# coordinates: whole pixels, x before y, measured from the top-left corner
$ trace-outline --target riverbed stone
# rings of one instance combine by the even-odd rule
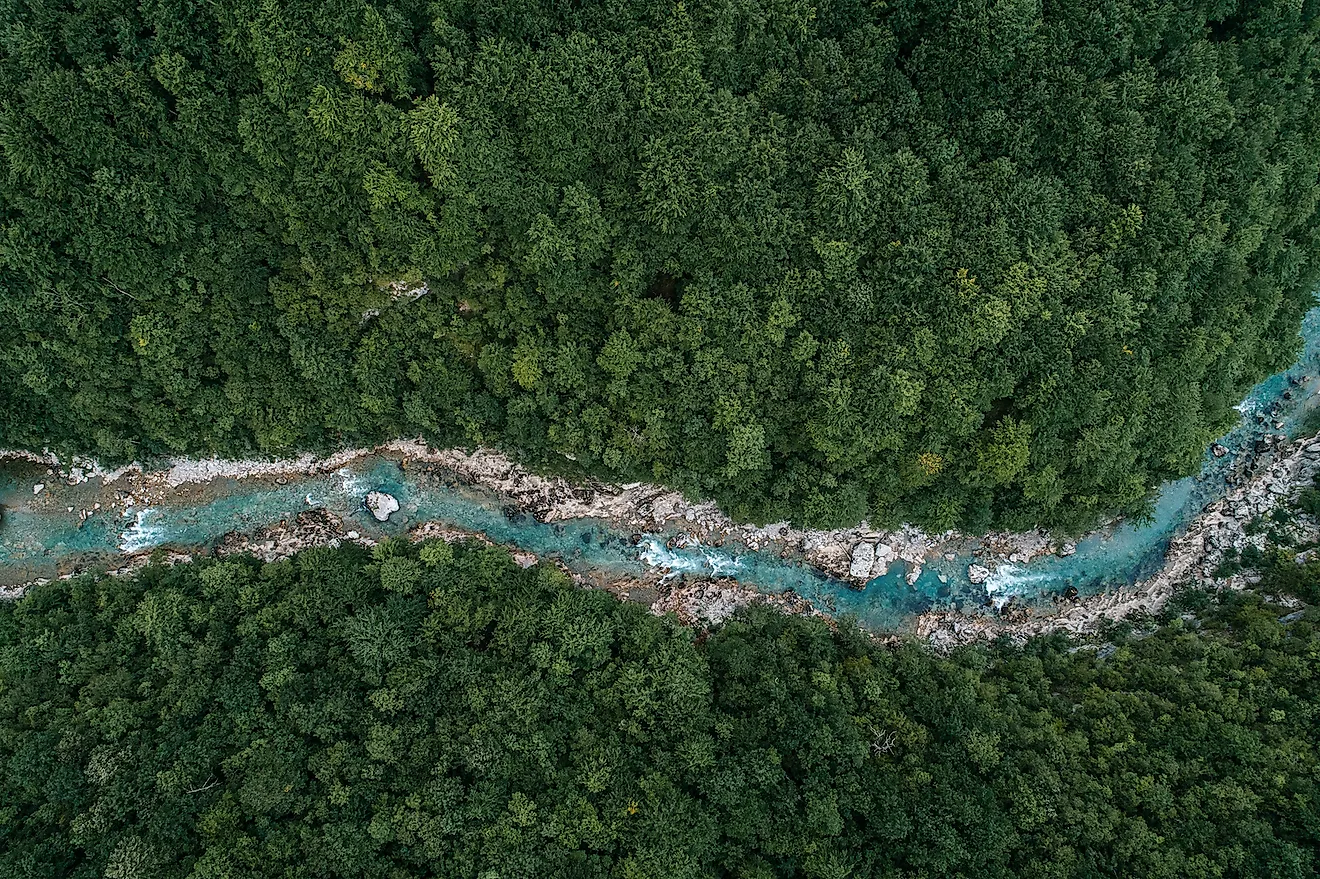
[[[379,491],[372,491],[367,494],[365,501],[366,506],[376,520],[382,522],[387,521],[392,513],[396,512],[401,508],[398,500],[390,494]]]
[[[1061,544],[1057,552],[1060,557],[1067,557],[1076,553],[1077,549],[1076,543],[1071,541],[1066,541]]]
[[[876,558],[876,544],[861,542],[853,546],[849,571],[850,576],[856,579],[863,579],[868,577]]]
[[[1215,458],[1223,458],[1229,451],[1226,447],[1219,443],[1215,443],[1211,446],[1211,450]]]
[[[975,585],[979,585],[985,583],[989,578],[991,574],[990,570],[984,566],[972,564],[968,567],[967,574],[969,582]]]

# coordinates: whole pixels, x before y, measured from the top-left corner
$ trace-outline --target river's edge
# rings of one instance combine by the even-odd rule
[[[606,590],[622,600],[642,603],[657,615],[672,613],[684,625],[700,629],[724,622],[740,608],[755,604],[767,606],[784,613],[815,617],[834,627],[835,620],[795,593],[765,593],[727,578],[672,578],[657,570],[638,577],[606,577],[575,571],[557,559],[545,559],[511,544],[503,544],[516,564],[527,568],[548,560],[580,587]],[[200,559],[247,555],[268,563],[286,560],[305,550],[318,547],[337,547],[349,542],[369,549],[379,541],[347,527],[343,519],[322,508],[301,511],[290,521],[283,521],[249,534],[230,532],[212,548],[201,552],[160,546],[120,556],[118,566],[91,565],[86,568],[114,576],[130,575],[153,563],[169,565],[191,563]],[[449,542],[472,540],[490,545],[499,545],[482,532],[448,526],[437,522],[421,522],[409,530],[403,538],[415,542],[437,539]],[[0,600],[16,600],[31,586],[51,582],[47,577],[16,586],[0,588]],[[87,572],[80,567],[57,578],[66,581]]]
[[[899,562],[907,565],[909,582],[915,581],[928,561],[977,541],[987,565],[1001,562],[1021,564],[1048,553],[1068,554],[1076,544],[1068,538],[1054,539],[1048,531],[994,532],[972,537],[952,530],[935,536],[911,525],[892,530],[874,529],[866,521],[852,527],[828,530],[796,528],[785,522],[759,526],[733,522],[713,501],[692,502],[673,489],[650,483],[572,482],[564,478],[538,475],[497,450],[433,449],[420,440],[396,440],[371,448],[348,449],[323,458],[310,455],[281,460],[176,459],[167,466],[147,471],[137,464],[107,472],[91,460],[77,460],[65,466],[52,454],[0,450],[0,460],[20,460],[60,470],[56,475],[72,484],[100,477],[105,486],[127,477],[135,484],[128,502],[139,507],[157,504],[182,487],[220,479],[273,478],[331,473],[356,460],[379,454],[441,466],[469,485],[500,495],[511,505],[546,523],[588,518],[607,521],[621,530],[656,534],[678,530],[707,545],[734,539],[754,550],[776,548],[858,588]],[[857,548],[864,543],[876,552],[864,563],[859,563]]]
[[[1271,457],[1253,459],[1250,475],[1237,481],[1222,498],[1211,503],[1171,541],[1158,573],[1131,586],[1077,599],[1046,615],[971,616],[950,610],[929,611],[918,616],[914,623],[915,634],[934,645],[947,647],[1006,636],[1016,641],[1054,632],[1065,632],[1076,637],[1095,633],[1110,623],[1138,614],[1152,614],[1161,610],[1180,589],[1243,589],[1255,584],[1253,576],[1237,573],[1221,576],[1217,574],[1228,550],[1236,554],[1249,545],[1264,549],[1266,534],[1247,534],[1247,525],[1295,498],[1300,491],[1312,485],[1320,466],[1320,437],[1307,437],[1292,442],[1282,441],[1263,451]],[[1315,532],[1317,522],[1305,522],[1303,527]]]
[[[913,581],[927,561],[976,539],[986,564],[1002,561],[1021,564],[1047,552],[1069,553],[1073,543],[1053,540],[1047,532],[995,533],[973,538],[953,532],[932,537],[911,526],[889,532],[861,526],[826,531],[794,528],[784,522],[762,527],[734,523],[712,502],[692,503],[676,491],[652,484],[574,484],[563,478],[537,475],[497,451],[434,450],[418,440],[396,440],[374,448],[348,449],[330,456],[269,461],[175,460],[168,468],[146,471],[136,466],[106,472],[88,460],[64,466],[52,455],[0,451],[0,459],[22,460],[52,468],[53,475],[73,484],[96,478],[106,486],[126,478],[133,486],[124,504],[156,504],[181,490],[222,478],[279,478],[332,472],[371,454],[396,456],[404,466],[421,461],[450,470],[463,482],[494,493],[544,522],[589,518],[608,521],[621,530],[654,533],[679,530],[702,542],[717,544],[733,538],[753,549],[779,549],[840,578],[858,584],[883,573],[890,563],[904,562]],[[1131,587],[1072,600],[1045,614],[1012,606],[1007,613],[968,613],[950,608],[918,614],[908,627],[920,638],[942,648],[1004,636],[1019,640],[1058,630],[1082,636],[1137,611],[1155,612],[1183,585],[1228,589],[1245,585],[1241,577],[1214,577],[1225,548],[1246,545],[1245,525],[1309,482],[1320,467],[1320,441],[1306,440],[1270,448],[1268,466],[1253,469],[1220,500],[1211,504],[1172,541],[1160,573]],[[737,608],[756,600],[789,612],[825,616],[796,594],[770,595],[731,580],[696,578],[669,584],[660,576],[605,581],[570,572],[576,581],[608,589],[627,598],[645,597],[655,612],[672,611],[688,625],[719,623]],[[250,552],[269,561],[286,557],[304,548],[349,540],[370,544],[329,513],[300,515],[292,525],[279,524],[251,535],[229,534],[215,550],[219,553]],[[423,522],[409,533],[415,540],[427,537],[489,539],[478,533]],[[162,553],[148,551],[129,556],[113,573],[129,573]],[[521,563],[534,563],[536,556],[510,547]],[[165,551],[166,560],[191,559],[192,554]],[[4,591],[11,597],[22,593],[20,587]]]

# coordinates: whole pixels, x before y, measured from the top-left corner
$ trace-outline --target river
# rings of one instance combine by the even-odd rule
[[[928,559],[914,585],[906,582],[907,567],[899,563],[860,590],[811,566],[793,548],[773,543],[754,549],[730,539],[721,546],[683,545],[681,526],[636,541],[629,530],[605,520],[587,518],[547,523],[511,507],[507,498],[465,483],[453,473],[384,453],[360,457],[331,472],[256,479],[217,478],[200,485],[183,486],[147,505],[124,506],[125,485],[93,479],[72,485],[42,465],[10,460],[0,463],[0,584],[13,585],[91,565],[115,566],[124,556],[166,546],[205,550],[230,532],[250,533],[318,507],[344,518],[344,527],[370,539],[405,533],[421,522],[438,522],[546,557],[560,558],[569,568],[606,577],[726,576],[765,592],[795,591],[829,614],[853,614],[863,626],[878,630],[898,629],[915,614],[936,607],[1014,600],[1045,609],[1053,597],[1072,587],[1085,594],[1146,578],[1159,569],[1169,540],[1210,502],[1222,495],[1238,454],[1267,433],[1294,433],[1315,404],[1320,366],[1320,307],[1307,315],[1302,326],[1303,353],[1293,367],[1258,384],[1241,404],[1242,422],[1219,443],[1230,451],[1218,457],[1207,448],[1200,474],[1162,486],[1148,522],[1120,524],[1080,541],[1071,556],[1044,555],[1026,563],[999,565],[986,584],[971,584],[966,574],[978,541],[961,540],[952,560],[939,553]],[[374,489],[397,497],[401,508],[385,523],[376,522],[363,506],[364,495]]]

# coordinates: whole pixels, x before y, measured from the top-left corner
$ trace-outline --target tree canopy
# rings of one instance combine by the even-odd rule
[[[1157,627],[1114,635],[1105,649],[1078,648],[1061,638],[962,650],[944,659],[916,644],[881,646],[851,629],[755,609],[701,635],[604,593],[580,589],[548,564],[521,570],[504,550],[475,544],[385,542],[374,548],[314,549],[275,564],[240,558],[147,568],[132,577],[85,576],[32,587],[20,601],[0,604],[0,874],[13,878],[427,877],[844,879],[848,877],[1245,877],[1306,879],[1320,866],[1320,764],[1318,760],[1320,638],[1313,610],[1286,616],[1254,594],[1200,599],[1200,619],[1171,610]]]
[[[1088,524],[1104,513],[1139,509],[1153,484],[1189,471],[1249,384],[1288,362],[1320,271],[1317,0],[887,0],[683,0],[316,0],[233,0],[229,3],[0,0],[0,443],[87,452],[109,461],[168,454],[283,452],[420,432],[438,444],[497,444],[536,466],[569,458],[596,474],[656,480],[720,500],[734,516],[825,524],[911,520],[933,528]]]

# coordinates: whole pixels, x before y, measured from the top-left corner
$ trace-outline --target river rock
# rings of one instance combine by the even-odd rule
[[[875,561],[871,569],[870,576],[872,579],[883,576],[887,574],[890,563],[895,560],[896,554],[892,547],[885,543],[876,544]]]
[[[384,522],[388,520],[391,514],[399,510],[400,505],[397,499],[388,493],[377,491],[373,491],[367,494],[365,501],[366,507],[377,521]]]
[[[907,572],[905,579],[908,586],[915,586],[923,571],[922,565],[915,565]]]
[[[44,489],[45,485],[41,483],[38,483],[33,485],[33,496],[40,494]]]
[[[1067,557],[1076,553],[1077,549],[1077,544],[1071,541],[1066,541],[1058,548],[1057,555],[1061,557]]]
[[[1226,447],[1219,443],[1215,443],[1211,446],[1211,450],[1215,458],[1223,458],[1229,451]]]
[[[849,575],[855,579],[864,579],[868,577],[876,558],[876,545],[865,542],[860,542],[853,547],[849,571]]]
[[[968,567],[967,574],[969,582],[975,585],[984,584],[989,578],[992,572],[984,566],[973,564]]]

